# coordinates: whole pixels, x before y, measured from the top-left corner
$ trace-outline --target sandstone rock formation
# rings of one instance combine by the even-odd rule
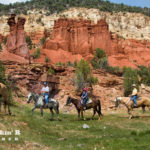
[[[85,20],[61,19],[56,20],[55,22],[51,40],[47,40],[43,47],[45,49],[53,51],[57,51],[55,56],[56,58],[59,52],[60,54],[60,51],[65,51],[74,54],[79,54],[83,57],[89,60],[92,56],[89,54],[94,54],[96,48],[100,48],[104,50],[106,53],[108,57],[110,65],[123,67],[124,66],[129,66],[134,68],[138,65],[143,65],[147,66],[150,65],[150,58],[149,54],[150,50],[150,42],[127,39],[126,40],[117,36],[118,35],[112,34],[109,30],[108,25],[104,19],[100,20],[97,24],[93,24],[91,21]],[[62,62],[64,62],[64,60],[62,57]]]
[[[10,53],[13,53],[20,56],[27,58],[29,57],[29,50],[27,46],[25,34],[24,30],[25,18],[20,17],[19,16],[18,21],[16,24],[15,19],[15,14],[12,14],[10,18],[8,20],[8,24],[10,27],[10,35],[8,36],[6,45],[7,49]]]
[[[0,34],[0,43],[2,43],[3,39],[3,35]]]

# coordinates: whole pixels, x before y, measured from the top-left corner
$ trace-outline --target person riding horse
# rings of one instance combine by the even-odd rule
[[[45,102],[46,102],[46,106],[48,106],[49,100],[49,94],[50,90],[47,84],[47,82],[44,82],[44,85],[42,89],[41,90],[42,94],[44,94]]]
[[[88,95],[87,88],[84,88],[84,89],[81,95],[81,100],[83,100],[83,107],[85,111],[86,109],[86,104],[88,100]]]
[[[130,100],[133,100],[135,108],[136,106],[137,108],[137,104],[136,100],[138,97],[137,92],[138,94],[137,88],[136,90],[136,85],[134,84],[132,85],[133,89]]]

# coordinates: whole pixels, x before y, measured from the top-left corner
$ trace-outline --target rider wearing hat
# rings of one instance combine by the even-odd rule
[[[88,100],[88,95],[87,88],[84,88],[83,92],[82,93],[81,98],[83,101],[83,107],[85,111],[86,108],[86,104]]]
[[[138,90],[137,92],[136,85],[134,84],[132,85],[133,89],[131,96],[131,99],[129,100],[133,100],[135,108],[137,105],[137,104],[136,100],[138,96],[137,97]]]
[[[48,86],[47,83],[47,82],[42,83],[44,84],[44,85],[41,91],[44,95],[45,100],[46,102],[47,107],[48,106],[49,100],[49,91],[50,91]]]

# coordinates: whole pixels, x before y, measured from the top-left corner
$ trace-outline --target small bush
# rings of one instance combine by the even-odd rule
[[[90,84],[94,84],[94,85],[98,83],[98,78],[93,76],[94,75],[90,75],[89,79],[88,77],[88,81]]]
[[[132,90],[132,84],[136,84],[137,88],[138,89],[139,89],[138,82],[138,71],[136,70],[132,70],[130,67],[128,68],[125,67],[124,70],[124,84],[123,82],[124,88],[124,94],[125,96],[129,96],[131,94]]]
[[[73,67],[74,66],[72,62],[68,61],[67,64],[67,66],[72,66]]]
[[[37,48],[32,55],[34,59],[39,58],[40,58],[40,54],[41,54],[40,48]]]
[[[65,66],[65,63],[58,62],[54,65],[59,66]]]
[[[26,42],[28,46],[32,49],[31,46],[32,46],[32,42],[30,36],[27,36],[26,38]]]
[[[55,73],[54,69],[51,68],[51,66],[48,70],[48,74],[50,75],[54,75]]]
[[[50,62],[50,58],[46,56],[45,58],[45,62],[48,63]]]
[[[43,37],[40,42],[42,46],[44,44],[46,40],[45,37]]]
[[[7,41],[7,37],[6,36],[3,40],[3,42],[6,46]]]

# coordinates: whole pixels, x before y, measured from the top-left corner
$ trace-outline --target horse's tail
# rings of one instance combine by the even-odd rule
[[[59,102],[57,100],[57,109],[59,115]]]
[[[102,101],[98,100],[98,111],[101,116],[102,116],[101,109],[101,102]]]

